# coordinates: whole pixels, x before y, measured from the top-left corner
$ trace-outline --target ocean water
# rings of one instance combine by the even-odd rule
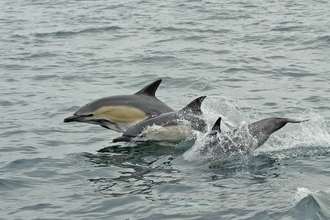
[[[0,42],[0,101],[1,111],[0,134],[0,219],[330,219],[330,40],[330,1],[226,0],[222,1],[202,0],[157,1],[153,0],[101,0],[97,1],[81,0],[2,0],[0,18],[1,29]],[[77,123],[63,123],[63,119],[71,115],[81,106],[95,99],[113,95],[133,94],[156,79],[163,79],[156,96],[177,111],[199,96],[206,95],[202,110],[210,128],[220,115],[228,125],[227,129],[268,117],[288,117],[311,120],[300,124],[289,124],[275,134],[261,147],[250,154],[236,155],[209,162],[195,150],[203,146],[203,134],[196,134],[197,141],[189,140],[171,146],[163,146],[152,143],[144,144],[115,144],[111,141],[122,134],[89,124]]]

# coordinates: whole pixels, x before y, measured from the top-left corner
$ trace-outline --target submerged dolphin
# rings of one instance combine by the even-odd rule
[[[97,124],[103,127],[120,132],[125,132],[117,125],[124,125],[135,124],[146,119],[165,113],[174,111],[174,110],[156,98],[155,93],[162,80],[160,79],[148,85],[133,95],[124,95],[105,97],[91,102],[77,110],[73,116],[64,119],[64,122],[83,122]]]
[[[192,130],[205,131],[207,127],[205,121],[201,118],[202,114],[201,107],[202,102],[207,96],[203,96],[198,98],[193,101],[180,111],[176,112],[166,113],[146,120],[141,122],[130,128],[120,137],[114,139],[113,142],[127,142],[132,140],[138,142],[146,142],[177,141],[181,141],[186,139],[191,134]]]
[[[309,120],[298,120],[286,118],[274,117],[264,119],[239,128],[229,132],[221,133],[220,125],[221,121],[221,116],[216,122],[213,127],[209,135],[209,142],[204,145],[199,151],[203,154],[209,154],[214,156],[219,155],[226,155],[239,152],[244,153],[252,151],[261,146],[267,141],[271,134],[275,132],[283,127],[288,123],[299,123],[304,122]]]

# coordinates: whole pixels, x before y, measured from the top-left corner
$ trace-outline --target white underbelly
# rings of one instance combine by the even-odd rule
[[[192,138],[194,133],[192,128],[188,125],[180,125],[161,127],[163,126],[154,126],[156,125],[149,127],[146,129],[144,131],[138,138],[139,141],[180,141]]]

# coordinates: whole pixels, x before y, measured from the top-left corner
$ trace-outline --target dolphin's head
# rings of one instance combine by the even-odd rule
[[[103,127],[114,130],[120,132],[125,132],[118,126],[117,122],[118,123],[124,124],[133,122],[139,119],[133,118],[125,118],[125,114],[123,117],[123,112],[126,110],[124,106],[113,106],[107,105],[107,97],[102,99],[96,100],[89,103],[79,109],[71,116],[64,119],[64,122],[82,122],[100,125]],[[146,118],[145,114],[139,112],[142,118]],[[128,111],[128,116],[130,113]]]
[[[91,121],[93,121],[92,119],[95,114],[94,114],[101,106],[99,102],[100,102],[100,100],[96,100],[96,101],[91,102],[80,108],[71,116],[64,119],[64,122],[83,122],[94,123]]]
[[[142,109],[140,107],[139,101],[144,102],[135,95],[131,95],[129,96],[117,96],[107,97],[92,101],[79,109],[74,113],[74,115],[64,119],[64,122],[83,122],[95,124],[98,124],[104,127],[112,129],[112,125],[116,124],[119,125],[127,125],[134,124],[145,119],[149,117],[147,113]],[[118,130],[117,128],[113,130]],[[121,133],[123,131],[120,129]],[[111,124],[111,127],[108,125]]]
[[[267,134],[270,135],[283,127],[288,123],[299,123],[304,122],[309,120],[310,119],[300,120],[292,119],[288,118],[274,117],[270,117],[272,118],[267,118],[253,123],[249,125],[249,129],[251,134],[253,135],[253,132],[262,132]]]
[[[288,123],[288,120],[286,118],[274,117],[270,117],[272,118],[267,118],[253,123],[249,125],[249,131],[252,136],[256,136],[261,133],[263,133],[269,135],[270,135],[283,127]]]
[[[258,147],[265,143],[270,136],[270,135],[284,127],[287,123],[299,123],[304,122],[309,120],[310,119],[304,120],[297,120],[288,118],[274,117],[270,117],[272,118],[267,118],[253,123],[249,125],[248,124],[248,129],[251,136],[256,139],[258,143]]]
[[[100,125],[103,127],[115,130],[118,130],[111,127],[110,125],[115,125],[115,123],[111,122],[111,119],[105,114],[99,114],[99,113],[96,109],[94,112],[90,110],[89,106],[87,105],[82,107],[71,116],[64,119],[64,120],[65,123],[70,122],[83,122],[87,123]],[[121,132],[123,132],[120,128],[119,130]]]

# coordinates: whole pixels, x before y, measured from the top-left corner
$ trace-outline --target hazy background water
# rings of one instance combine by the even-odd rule
[[[329,73],[330,65],[330,3],[326,1],[243,1],[153,1],[81,1],[1,0],[0,73],[1,139],[0,152],[0,218],[5,219],[330,219],[330,151],[329,121],[330,117]],[[184,142],[174,147],[167,147],[154,144],[114,144],[110,141],[121,134],[88,124],[64,124],[63,119],[91,100],[111,95],[132,94],[158,78],[164,79],[156,96],[177,111],[199,96],[208,95],[202,108],[210,127],[220,115],[233,126],[272,116],[287,116],[299,118],[311,118],[309,122],[300,125],[290,124],[272,136],[270,140],[252,155],[236,156],[215,164],[202,164],[204,158],[193,152],[202,142],[202,136],[198,136],[197,143],[189,150],[194,142]]]

